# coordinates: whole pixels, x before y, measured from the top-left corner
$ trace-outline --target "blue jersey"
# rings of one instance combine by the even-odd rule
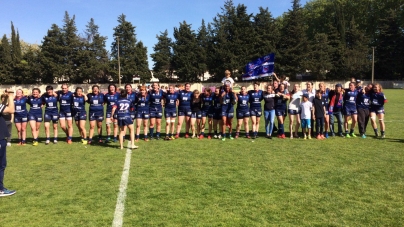
[[[172,93],[174,94],[169,93],[165,93],[164,92],[163,97],[165,101],[165,109],[174,110],[176,110],[176,102],[178,98],[178,93],[176,92]]]
[[[323,94],[322,92],[322,101],[323,101],[326,108],[327,110],[329,106],[329,97],[330,99],[329,94],[330,90],[327,88]]]
[[[44,94],[42,97],[42,101],[44,105],[45,103],[45,113],[54,115],[57,114],[58,114],[58,107],[57,109],[58,98],[52,95],[52,96],[47,95],[49,94]]]
[[[357,108],[365,109],[369,109],[370,107],[370,93],[362,93],[362,91],[361,90],[358,94],[356,101]]]
[[[281,110],[285,110],[287,107],[287,101],[289,100],[285,99],[284,100],[284,96],[286,96],[286,94],[284,94],[279,96],[275,95],[274,102],[275,100],[275,109]]]
[[[72,105],[72,101],[73,93],[69,91],[67,93],[57,92],[58,96],[58,98],[60,105],[60,112],[70,113],[72,109],[71,107]]]
[[[123,118],[128,117],[126,118],[131,118],[131,109],[133,109],[133,105],[132,101],[126,98],[124,98],[117,100],[117,101],[114,105],[115,109],[116,107],[115,114],[116,114],[118,118]]]
[[[86,104],[85,97],[83,96],[74,96],[72,101],[73,103],[73,112],[81,112],[85,111],[85,102]]]
[[[246,112],[250,110],[249,109],[248,102],[249,104],[250,96],[248,94],[244,95],[242,94],[238,94],[237,97],[238,98],[237,105],[237,110],[242,112]]]
[[[248,90],[249,98],[250,108],[253,109],[261,109],[261,102],[263,99],[263,91],[261,90],[256,91],[254,90],[250,90],[249,92]]]
[[[110,113],[112,112],[112,108],[118,100],[119,98],[119,93],[114,92],[113,94],[107,93],[104,95],[104,103],[106,103],[107,107],[106,111],[108,112],[106,113]]]
[[[182,90],[178,92],[179,107],[187,107],[191,108],[191,105],[193,94],[191,91],[189,91]]]
[[[202,110],[204,111],[208,111],[212,109],[213,107],[213,95],[215,94],[208,96],[204,95],[206,94],[201,94],[200,99],[201,97],[202,103]]]
[[[371,106],[376,107],[383,107],[385,102],[387,102],[387,98],[385,97],[384,93],[380,92],[381,93],[371,93],[370,97],[371,105]]]
[[[140,95],[136,96],[136,98],[135,103],[137,107],[137,111],[149,111],[150,103],[150,97],[147,93],[145,97],[144,97]]]
[[[30,106],[29,114],[36,115],[42,115],[42,99],[40,97],[36,98],[32,96],[30,96],[29,98],[28,96],[27,102]]]
[[[156,109],[157,110],[161,110],[162,108],[162,104],[161,100],[163,99],[163,92],[162,90],[158,90],[158,92],[153,91],[155,90],[150,90],[152,91],[149,91],[150,101],[150,108]]]
[[[214,105],[214,109],[217,110],[221,109],[221,96],[219,95],[213,94],[212,98],[213,100]]]
[[[89,111],[92,112],[103,112],[104,108],[103,109],[104,99],[104,94],[100,93],[99,92],[96,96],[94,93],[91,93],[87,95],[88,99],[87,101],[90,105]]]
[[[233,104],[235,100],[234,93],[232,92],[228,92],[230,93],[226,93],[222,98],[222,103],[221,101],[222,106],[222,110],[224,108],[232,108],[234,104]]]
[[[346,89],[343,98],[344,106],[348,106],[352,107],[356,106],[356,101],[359,91],[355,89],[356,90],[352,91],[348,89]]]
[[[15,113],[14,113],[16,117],[20,117],[27,116],[27,111],[26,107],[27,99],[25,96],[20,97],[22,98],[15,98],[14,101],[15,109]]]

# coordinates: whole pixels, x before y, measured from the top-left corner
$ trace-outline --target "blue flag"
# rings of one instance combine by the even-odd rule
[[[274,71],[275,54],[271,52],[271,54],[266,55],[257,59],[252,62],[250,62],[246,65],[245,70],[246,72],[242,77],[243,80],[252,80],[265,77],[271,76]]]

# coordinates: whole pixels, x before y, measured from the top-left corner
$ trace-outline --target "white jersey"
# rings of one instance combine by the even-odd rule
[[[291,110],[299,110],[300,106],[301,100],[303,93],[302,91],[299,91],[297,92],[291,96],[291,100],[288,107]]]
[[[311,92],[307,91],[307,89],[306,89],[302,90],[303,95],[304,94],[308,94],[309,96],[309,101],[312,103],[315,97],[316,92],[315,88],[314,90],[313,88]]]
[[[233,78],[229,77],[224,77],[221,82],[223,85],[229,84],[231,88],[232,88],[235,82],[234,82]]]
[[[301,119],[311,119],[311,117],[312,103],[309,101],[305,102],[303,102],[300,104],[301,112]]]

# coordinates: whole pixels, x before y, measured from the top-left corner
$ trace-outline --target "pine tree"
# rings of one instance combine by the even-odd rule
[[[168,37],[168,32],[166,29],[165,31],[160,33],[161,34],[156,36],[156,37],[158,41],[157,42],[153,48],[154,52],[151,56],[151,57],[154,62],[153,70],[156,77],[160,79],[167,78],[167,77],[171,79],[172,79],[173,72],[173,68],[171,64],[172,58],[172,42],[171,38]]]
[[[137,42],[135,52],[136,50],[135,57],[136,55],[135,62],[137,67],[136,68],[135,75],[140,75],[140,79],[144,81],[148,81],[151,77],[149,68],[148,64],[147,55],[147,47],[145,47],[142,41],[138,41],[140,42]]]
[[[269,8],[265,8],[259,7],[259,13],[256,14],[253,19],[253,25],[257,39],[257,40],[254,44],[254,53],[253,58],[255,59],[259,57],[263,56],[272,52],[276,53],[276,46],[279,41],[280,34],[278,28],[275,24],[275,20],[272,16],[268,9]]]
[[[195,32],[191,29],[191,25],[187,24],[185,20],[184,22],[180,23],[179,28],[174,27],[174,35],[175,41],[173,47],[173,65],[177,76],[180,81],[186,81],[191,82],[198,81],[198,76],[199,72],[198,67],[197,55],[199,48]]]
[[[79,53],[82,49],[83,43],[79,39],[77,32],[77,28],[75,22],[75,15],[71,18],[66,10],[63,22],[64,22],[62,30],[63,43],[62,47],[62,51],[64,56],[63,73],[64,79],[73,82],[80,83],[84,80],[82,79],[78,60],[80,53]]]
[[[333,79],[333,80],[346,78],[345,77],[346,72],[345,65],[345,54],[346,50],[345,43],[342,42],[340,34],[336,28],[332,23],[328,25],[329,29],[328,38],[329,44],[331,48],[331,61],[333,65],[330,71],[327,75],[327,79]]]
[[[6,35],[3,35],[1,42],[0,51],[0,84],[9,84],[14,83],[14,78],[13,80],[12,73],[13,69],[12,66],[11,47]]]
[[[11,51],[13,63],[16,64],[20,62],[22,54],[21,53],[21,48],[19,39],[19,35],[17,31],[17,34],[16,34],[14,26],[12,22],[11,23]]]
[[[329,44],[327,34],[321,33],[317,33],[311,43],[311,48],[308,68],[310,68],[312,76],[317,80],[323,80],[327,78],[326,75],[333,67],[331,59],[332,52],[332,48]]]
[[[59,78],[64,75],[64,71],[65,57],[63,35],[61,29],[54,23],[49,31],[48,29],[47,35],[43,38],[41,50],[39,57],[42,67],[43,65],[43,70],[41,78],[41,83],[52,83],[56,82],[58,77]]]
[[[202,78],[202,81],[204,75],[207,70],[207,59],[209,44],[209,40],[207,28],[203,19],[202,22],[201,26],[198,30],[197,37],[198,46],[199,51],[197,53],[197,61],[198,67],[197,65],[198,71],[198,77]]]

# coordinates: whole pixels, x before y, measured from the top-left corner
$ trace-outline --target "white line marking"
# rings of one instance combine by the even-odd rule
[[[125,204],[126,192],[128,181],[129,174],[130,170],[130,166],[132,150],[130,148],[129,150],[130,142],[129,140],[128,143],[128,147],[126,151],[126,156],[123,170],[120,184],[119,189],[118,195],[115,212],[114,215],[114,219],[112,225],[112,227],[121,227],[123,224],[124,206]]]

